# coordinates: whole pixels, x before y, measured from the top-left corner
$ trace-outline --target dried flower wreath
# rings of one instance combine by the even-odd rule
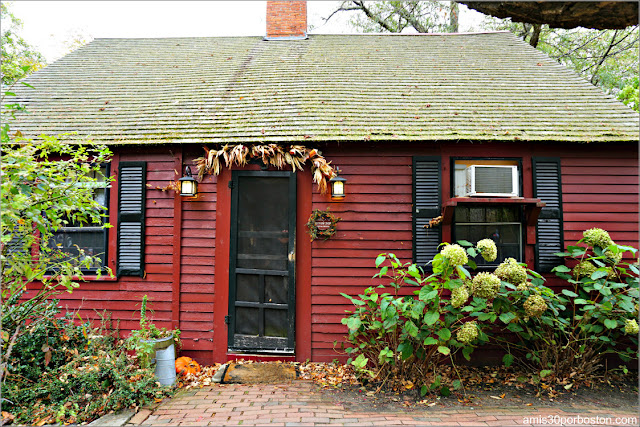
[[[324,158],[318,150],[299,145],[291,145],[287,150],[277,144],[270,144],[246,146],[238,143],[238,145],[225,145],[217,150],[204,147],[205,156],[195,159],[198,171],[198,176],[200,180],[207,173],[219,176],[223,163],[227,168],[232,165],[241,166],[246,166],[251,159],[260,159],[266,165],[271,165],[281,170],[288,165],[294,170],[298,169],[302,172],[304,163],[310,160],[313,179],[317,184],[321,193],[326,194],[328,187],[328,180],[337,175],[332,166]]]
[[[337,223],[342,219],[335,216],[329,212],[329,207],[325,210],[316,209],[312,212],[307,223],[308,231],[312,241],[313,241],[321,237],[326,240],[337,232]]]

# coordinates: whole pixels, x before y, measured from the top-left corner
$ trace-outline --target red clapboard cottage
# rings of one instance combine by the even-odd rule
[[[116,178],[105,199],[113,229],[90,233],[68,230],[68,240],[101,253],[118,277],[88,281],[61,302],[91,318],[95,309],[111,311],[125,333],[137,326],[139,301],[149,294],[157,325],[182,329],[183,352],[204,363],[224,361],[240,353],[292,360],[330,361],[335,358],[334,341],[341,341],[347,329],[339,322],[349,305],[339,292],[355,294],[372,284],[375,255],[393,251],[403,260],[424,264],[435,254],[438,242],[491,237],[498,241],[501,257],[513,256],[540,271],[548,271],[558,260],[551,254],[580,239],[582,230],[597,226],[608,230],[616,242],[635,246],[638,242],[638,114],[507,32],[468,34],[392,35],[306,35],[306,2],[268,2],[267,37],[168,38],[164,39],[97,39],[26,79],[33,88],[18,88],[18,99],[30,113],[19,118],[19,129],[26,135],[77,133],[74,137],[109,144],[114,154],[107,171]],[[219,175],[206,173],[198,183],[197,197],[182,197],[166,187],[181,177],[186,165],[196,172],[195,160],[213,148],[278,144],[286,153],[292,144],[317,149],[346,179],[346,197],[337,201],[319,191],[307,162],[302,172],[250,164],[221,168]],[[342,218],[333,237],[311,241],[306,224],[313,210],[327,210]],[[428,229],[423,226],[442,214],[442,223]]]

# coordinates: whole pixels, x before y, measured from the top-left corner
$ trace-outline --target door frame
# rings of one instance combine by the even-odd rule
[[[271,356],[261,355],[241,356],[246,359],[259,360],[304,361],[308,359],[313,361],[312,346],[312,268],[311,263],[312,245],[308,235],[306,224],[313,207],[314,185],[310,169],[306,167],[305,171],[297,171],[297,189],[296,260],[296,347],[294,356]],[[213,296],[213,322],[211,326],[214,335],[210,343],[205,346],[211,350],[211,362],[223,363],[237,358],[237,354],[227,350],[227,330],[228,326],[225,322],[225,317],[228,313],[229,291],[229,275],[231,190],[229,186],[232,171],[228,168],[222,168],[220,175],[207,178],[215,182],[215,212],[212,212],[212,218],[215,222],[215,258],[211,261],[214,265]],[[193,335],[197,338],[202,338],[199,332],[182,331],[185,337]],[[259,165],[248,165],[242,170],[260,170]],[[198,348],[203,348],[203,344],[198,344]],[[185,346],[184,350],[188,352],[189,348]],[[191,159],[198,156],[191,154]]]
[[[258,354],[262,353],[294,355],[295,351],[296,297],[296,253],[297,181],[295,172],[283,171],[241,170],[233,170],[231,178],[230,242],[229,247],[229,273],[228,290],[229,294],[228,307],[228,313],[229,319],[227,335],[227,347],[229,351]],[[287,214],[288,230],[287,264],[288,278],[288,289],[287,348],[281,350],[262,348],[234,348],[234,334],[236,322],[235,310],[236,294],[236,267],[238,243],[238,226],[239,190],[239,180],[242,177],[271,178],[286,178],[288,191],[288,210]]]

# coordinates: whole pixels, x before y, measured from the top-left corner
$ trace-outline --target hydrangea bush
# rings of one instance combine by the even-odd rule
[[[557,255],[573,259],[573,270],[563,265],[554,269],[557,276],[564,281],[559,293],[547,287],[543,277],[512,258],[505,259],[493,272],[483,271],[474,275],[469,271],[476,268],[473,258],[480,254],[488,261],[495,261],[497,252],[494,242],[485,238],[475,244],[464,241],[453,244],[442,243],[443,247],[431,262],[432,273],[427,275],[416,264],[402,263],[394,254],[380,254],[375,263],[379,271],[373,278],[385,282],[375,287],[370,287],[356,297],[343,294],[355,307],[341,322],[348,327],[349,361],[370,378],[383,381],[393,375],[417,383],[426,379],[436,366],[447,360],[453,363],[461,358],[453,357],[456,353],[469,361],[475,348],[489,341],[499,344],[507,351],[502,361],[508,366],[515,362],[536,372],[545,371],[563,377],[585,378],[597,370],[604,354],[615,352],[626,361],[637,357],[638,265],[621,262],[625,252],[636,253],[636,249],[615,244],[605,230],[586,230],[580,246],[569,246],[566,252]],[[421,384],[423,394],[430,388],[426,382]]]
[[[345,350],[351,357],[349,362],[375,379],[384,381],[392,373],[422,386],[423,394],[428,390],[426,379],[435,366],[447,360],[453,361],[453,355],[458,353],[469,361],[474,349],[489,340],[486,332],[498,316],[492,308],[492,300],[499,291],[501,280],[491,273],[480,273],[474,279],[467,268],[472,262],[469,257],[475,257],[480,251],[490,258],[497,253],[494,242],[489,240],[474,248],[467,242],[462,242],[467,248],[459,244],[443,244],[442,250],[432,259],[432,274],[427,275],[415,264],[403,263],[393,254],[380,254],[376,260],[376,266],[380,271],[374,278],[385,282],[376,287],[370,287],[357,297],[341,294],[355,305],[355,309],[341,321],[348,327],[347,341],[351,346]]]
[[[544,370],[564,378],[587,378],[602,366],[606,354],[615,353],[624,361],[629,361],[637,357],[638,278],[639,274],[638,265],[622,262],[624,252],[635,255],[637,250],[632,247],[617,245],[605,230],[595,228],[585,231],[577,246],[569,246],[566,251],[555,255],[566,258],[569,266],[563,265],[553,268],[555,273],[563,282],[561,291],[557,293],[545,286],[542,277],[532,277],[532,284],[519,285],[501,295],[498,310],[510,331],[515,332],[516,341],[502,341],[508,351],[504,359],[506,365],[515,361],[534,370]],[[524,302],[521,308],[516,303],[523,298]],[[513,278],[502,275],[503,280]]]

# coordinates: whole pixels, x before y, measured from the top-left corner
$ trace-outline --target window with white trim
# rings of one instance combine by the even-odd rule
[[[513,258],[520,262],[524,261],[523,238],[523,221],[524,217],[521,205],[486,203],[487,197],[496,200],[521,196],[521,168],[519,159],[455,159],[453,181],[454,197],[469,197],[474,200],[478,199],[478,204],[459,204],[455,209],[452,226],[452,241],[466,240],[472,243],[488,238],[494,241],[498,250],[497,259],[491,262],[484,260],[480,255],[473,259],[479,267],[487,267],[496,266],[507,258]]]

